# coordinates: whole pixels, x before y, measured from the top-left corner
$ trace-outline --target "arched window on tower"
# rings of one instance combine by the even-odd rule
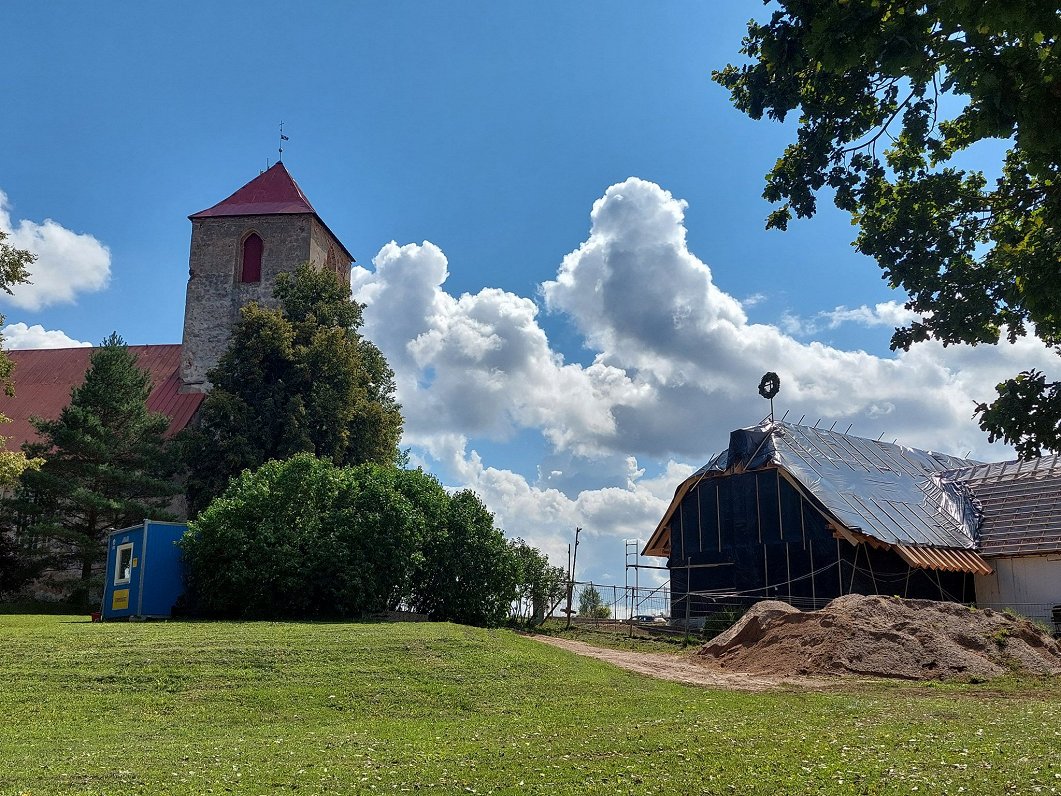
[[[328,251],[326,256],[325,267],[327,270],[342,278],[342,270],[336,249],[334,245],[329,245]]]
[[[242,263],[240,275],[240,283],[256,283],[261,281],[261,269],[263,250],[263,241],[257,233],[252,233],[243,240],[242,257]]]

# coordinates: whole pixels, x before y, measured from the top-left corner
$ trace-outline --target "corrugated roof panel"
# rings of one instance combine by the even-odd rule
[[[55,419],[69,402],[72,389],[82,383],[94,348],[83,347],[68,349],[15,350],[7,352],[15,365],[14,374],[15,396],[0,395],[0,411],[12,420],[0,427],[0,434],[8,438],[5,447],[16,451],[26,441],[39,441],[36,432],[30,421],[31,417]],[[181,394],[179,374],[181,345],[129,345],[129,350],[136,355],[139,366],[150,373],[153,385],[147,404],[148,410],[163,412],[172,419],[166,436],[172,436],[187,426],[205,396],[199,393]]]

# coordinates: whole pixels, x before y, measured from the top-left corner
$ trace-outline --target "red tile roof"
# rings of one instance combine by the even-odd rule
[[[249,182],[226,199],[210,208],[191,215],[191,219],[211,217],[284,214],[315,214],[317,213],[282,163],[279,162]]]
[[[7,352],[15,364],[14,375],[15,396],[0,395],[0,411],[11,419],[10,423],[0,425],[0,435],[8,438],[5,447],[10,450],[18,450],[24,441],[37,441],[36,432],[29,419],[35,416],[53,420],[69,402],[71,389],[83,382],[93,347],[66,349],[15,350]],[[154,386],[146,404],[150,411],[163,412],[172,419],[166,436],[171,436],[187,426],[205,396],[199,393],[178,393],[181,350],[180,344],[128,346],[136,356],[140,367],[149,371]]]

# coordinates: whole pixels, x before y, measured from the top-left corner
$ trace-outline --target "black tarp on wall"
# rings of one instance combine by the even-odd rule
[[[677,620],[688,610],[690,616],[710,614],[721,605],[747,603],[762,599],[782,599],[804,608],[817,608],[839,595],[850,593],[899,595],[910,598],[972,600],[971,574],[913,569],[894,552],[836,538],[819,508],[798,492],[774,467],[761,470],[703,478],[686,495],[671,519],[671,555],[668,561],[671,576],[672,616]],[[687,593],[694,592],[686,607]]]

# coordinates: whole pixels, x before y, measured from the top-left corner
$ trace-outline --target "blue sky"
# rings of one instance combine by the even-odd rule
[[[5,65],[0,221],[42,252],[34,293],[6,301],[7,339],[18,346],[98,341],[115,329],[131,343],[180,342],[191,214],[221,200],[275,161],[280,120],[289,136],[283,159],[319,213],[359,261],[354,287],[368,304],[366,329],[394,363],[409,419],[406,445],[447,484],[478,489],[509,533],[525,536],[560,557],[575,523],[587,527],[583,577],[622,583],[622,538],[650,534],[678,480],[725,444],[730,428],[757,422],[767,411],[755,388],[766,369],[783,375],[778,409],[911,444],[998,459],[971,421],[971,408],[1003,375],[1030,366],[1053,368],[1053,360],[1032,343],[973,351],[926,346],[899,358],[886,345],[904,299],[887,288],[873,262],[853,252],[850,221],[823,200],[820,215],[783,233],[764,231],[763,176],[792,134],[791,126],[751,121],[733,109],[709,73],[735,58],[747,18],[766,13],[760,3],[258,3],[7,3],[0,39]]]

